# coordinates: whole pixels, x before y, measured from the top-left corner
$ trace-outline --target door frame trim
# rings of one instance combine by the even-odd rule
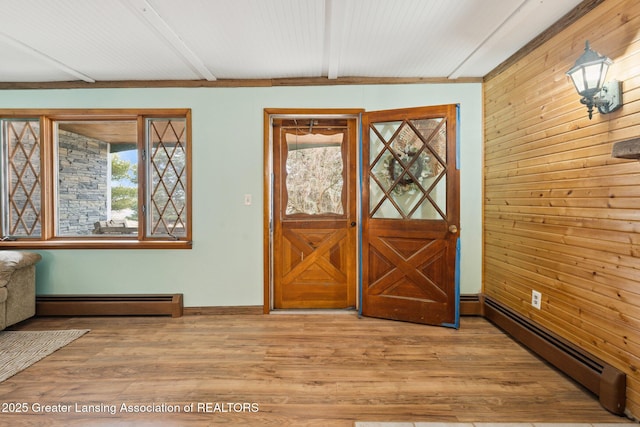
[[[277,108],[265,108],[263,114],[263,246],[263,313],[268,315],[273,309],[273,269],[272,265],[273,255],[273,192],[274,183],[273,160],[273,144],[272,123],[274,118],[319,118],[324,119],[337,118],[352,119],[356,121],[357,140],[354,144],[355,149],[354,156],[356,163],[356,217],[361,218],[361,177],[359,172],[361,164],[361,114],[366,111],[362,109],[321,109],[299,108],[295,109]],[[356,294],[356,310],[359,309],[360,299],[359,292],[360,274],[359,267],[356,272],[355,288]],[[356,265],[360,266],[360,252],[357,239],[356,244]],[[357,228],[361,229],[360,220]]]

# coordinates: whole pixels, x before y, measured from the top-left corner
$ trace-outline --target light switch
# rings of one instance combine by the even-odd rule
[[[246,205],[248,206],[252,204],[252,198],[251,194],[245,194],[244,197],[244,205]]]

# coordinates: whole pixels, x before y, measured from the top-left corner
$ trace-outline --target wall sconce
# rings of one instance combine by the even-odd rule
[[[580,103],[587,105],[590,120],[592,117],[594,105],[602,115],[615,111],[622,106],[621,89],[621,82],[614,80],[610,82],[604,83],[607,71],[612,62],[610,58],[601,55],[591,49],[588,41],[586,41],[585,51],[577,60],[574,65],[566,74],[571,77],[577,91],[582,97]]]

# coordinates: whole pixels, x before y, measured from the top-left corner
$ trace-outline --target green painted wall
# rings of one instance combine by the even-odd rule
[[[461,293],[466,294],[481,292],[482,144],[482,85],[478,84],[437,84],[248,88],[93,89],[0,91],[0,108],[192,108],[193,172],[193,227],[194,245],[192,250],[42,250],[43,260],[37,267],[37,290],[39,294],[171,293],[184,292],[185,306],[218,306],[263,305],[262,219],[263,108],[362,108],[368,111],[456,103],[461,104],[461,226],[462,232]],[[253,205],[244,206],[244,194],[253,195]]]

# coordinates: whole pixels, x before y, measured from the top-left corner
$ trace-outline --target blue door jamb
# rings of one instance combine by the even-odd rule
[[[460,261],[461,249],[460,238],[456,238],[455,276],[455,312],[454,323],[443,323],[442,326],[459,329],[460,309]],[[460,104],[456,104],[456,169],[460,171],[460,149],[461,151],[460,142]]]
[[[363,268],[362,232],[363,207],[360,201],[360,210],[358,213],[358,238],[357,248],[359,248],[357,266],[358,264],[358,316],[362,317],[363,282],[362,274]],[[362,201],[363,169],[363,139],[362,116],[362,112],[359,115],[359,125],[358,160],[358,181],[357,185],[360,189],[358,197]]]

